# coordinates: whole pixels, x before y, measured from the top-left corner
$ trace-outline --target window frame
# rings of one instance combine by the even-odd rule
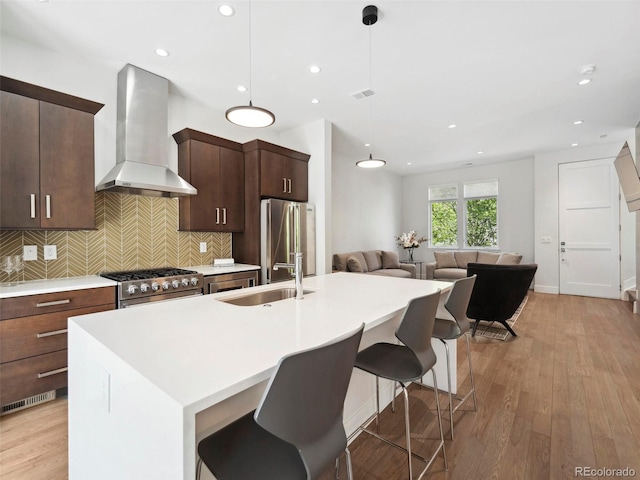
[[[491,178],[482,180],[454,182],[432,185],[428,186],[428,229],[429,235],[428,248],[436,250],[441,249],[474,250],[479,250],[492,251],[500,249],[499,206],[499,178]],[[496,245],[488,247],[478,246],[468,246],[467,241],[468,237],[467,232],[467,222],[468,216],[467,201],[474,200],[490,199],[491,198],[496,198]],[[432,203],[447,202],[449,201],[456,201],[457,229],[457,233],[456,244],[448,245],[433,245],[432,242]],[[483,183],[495,183],[496,187],[496,195],[476,195],[465,196],[465,186]],[[457,197],[445,198],[431,199],[431,189],[457,186]]]

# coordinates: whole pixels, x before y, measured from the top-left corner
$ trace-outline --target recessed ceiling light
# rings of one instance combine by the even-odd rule
[[[319,99],[314,98],[314,99],[311,100],[311,103],[316,104],[320,103]]]
[[[235,11],[233,7],[229,5],[223,4],[218,7],[218,10],[220,14],[226,17],[229,17],[234,15]]]
[[[451,124],[447,126],[449,127],[447,128],[452,129],[457,127],[457,125],[455,124]]]
[[[581,86],[589,84],[592,80],[588,78],[585,78],[578,81],[577,84]]]
[[[574,147],[578,146],[580,144],[576,143],[572,143],[571,146]]]
[[[158,56],[165,57],[169,56],[169,52],[166,50],[161,48],[157,48],[155,51],[155,52]]]
[[[603,139],[607,138],[608,135],[607,134],[603,134],[599,136],[601,137],[599,138]]]
[[[407,162],[407,165],[410,166],[413,164],[411,162]]]
[[[577,120],[572,123],[575,125],[579,125],[585,122],[582,120]]]
[[[365,143],[364,145],[365,147],[369,147],[371,145],[369,143]]]
[[[477,154],[481,155],[485,153],[482,151],[477,151]]]
[[[237,88],[238,91],[241,92],[245,92],[247,91],[247,87],[243,86],[244,85],[239,85]]]
[[[309,70],[310,72],[316,74],[314,73],[318,73],[322,70],[321,69],[319,66],[315,65],[311,65],[309,68]]]
[[[578,69],[578,73],[581,75],[587,75],[592,74],[595,70],[597,65],[591,64],[587,65],[584,65]]]
[[[473,162],[470,162],[463,164],[463,166],[472,166],[473,164]]]

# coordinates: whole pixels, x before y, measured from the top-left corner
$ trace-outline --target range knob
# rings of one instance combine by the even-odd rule
[[[146,293],[149,290],[150,286],[148,284],[144,283],[140,285],[140,290],[142,293]]]
[[[196,277],[192,277],[191,280],[191,285],[196,286],[198,285],[198,278]]]
[[[160,285],[156,282],[153,282],[151,286],[151,288],[154,292],[159,290],[160,289]]]
[[[180,284],[181,283],[177,280],[173,280],[172,283],[172,287],[175,289],[179,288]]]
[[[130,285],[129,285],[127,289],[128,294],[132,295],[136,293],[138,289],[138,286],[134,284]]]
[[[189,283],[189,279],[185,278],[184,277],[181,281],[182,286],[187,287],[188,287],[190,282]]]
[[[170,287],[170,283],[168,281],[164,281],[162,284],[163,291],[164,290],[168,290]]]

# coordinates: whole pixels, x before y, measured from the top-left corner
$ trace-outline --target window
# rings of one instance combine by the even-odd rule
[[[498,248],[497,208],[498,204],[498,180],[488,180],[459,184],[451,184],[429,187],[430,235],[430,247],[439,248],[445,247],[465,248]],[[457,233],[462,232],[462,237]]]

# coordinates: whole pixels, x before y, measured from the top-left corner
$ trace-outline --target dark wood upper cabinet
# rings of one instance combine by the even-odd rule
[[[255,148],[259,158],[260,190],[260,196],[264,198],[276,198],[293,201],[306,202],[308,198],[308,163],[309,155],[304,154],[259,140],[245,144],[245,152],[251,151]]]
[[[95,229],[94,198],[94,115],[102,108],[101,104],[4,77],[0,77],[1,144],[0,165],[0,229]]]
[[[172,136],[178,144],[178,163],[179,175],[194,186],[199,192],[194,196],[179,197],[179,229],[189,231],[241,232],[244,228],[244,157],[241,144],[191,129],[184,129]]]

